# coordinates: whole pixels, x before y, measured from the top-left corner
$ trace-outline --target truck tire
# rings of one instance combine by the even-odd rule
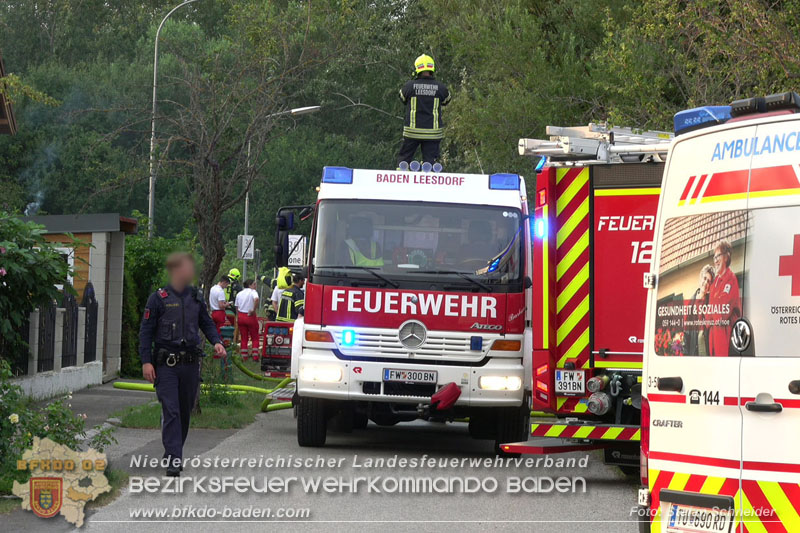
[[[499,408],[497,419],[497,435],[495,441],[495,452],[499,455],[511,457],[519,456],[521,454],[512,454],[504,452],[501,448],[502,444],[514,442],[527,441],[530,430],[530,410],[525,407]]]
[[[324,446],[326,440],[327,426],[327,417],[325,400],[317,398],[313,398],[299,397],[297,405],[297,438],[299,446],[304,447],[319,447]]]

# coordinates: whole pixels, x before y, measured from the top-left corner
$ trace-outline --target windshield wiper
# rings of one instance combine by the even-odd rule
[[[378,279],[381,280],[395,288],[399,288],[398,284],[374,270],[374,267],[370,267],[355,265],[349,265],[329,266],[327,265],[325,266],[316,267],[319,269],[337,269],[346,270],[350,269],[361,270],[368,272]]]
[[[415,272],[425,274],[454,274],[460,277],[489,292],[492,291],[491,287],[480,281],[472,277],[465,273],[459,271],[451,270],[428,270],[424,271],[412,271]]]

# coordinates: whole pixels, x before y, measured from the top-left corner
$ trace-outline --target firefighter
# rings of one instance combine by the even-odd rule
[[[195,274],[194,258],[189,253],[174,253],[167,258],[166,265],[169,276],[169,285],[149,295],[139,333],[139,351],[144,379],[154,384],[157,396],[162,406],[161,428],[164,457],[168,461],[167,476],[179,476],[182,469],[182,452],[188,433],[191,413],[199,387],[200,377],[200,359],[203,355],[203,343],[201,331],[214,346],[215,356],[225,357],[226,353],[214,323],[207,311],[202,292],[191,285]]]
[[[340,253],[343,264],[366,267],[382,267],[384,263],[380,249],[377,243],[373,238],[373,225],[371,220],[367,217],[359,217],[350,218],[348,225],[347,237],[343,244]]]
[[[281,294],[281,298],[278,306],[277,321],[282,322],[294,322],[298,316],[304,314],[304,294],[303,287],[305,280],[303,274],[295,273],[292,277],[292,285]]]
[[[444,125],[441,116],[441,108],[450,102],[450,94],[447,86],[434,78],[435,64],[431,56],[423,54],[414,61],[416,78],[406,82],[400,90],[400,99],[405,105],[405,114],[403,134],[403,142],[398,157],[398,162],[409,162],[413,160],[417,147],[421,146],[423,161],[433,164],[439,156],[441,139],[443,138]]]

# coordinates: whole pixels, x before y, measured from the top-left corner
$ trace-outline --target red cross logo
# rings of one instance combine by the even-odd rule
[[[779,276],[791,276],[792,280],[791,285],[791,296],[800,296],[800,235],[795,235],[793,243],[793,255],[780,256],[779,263]]]

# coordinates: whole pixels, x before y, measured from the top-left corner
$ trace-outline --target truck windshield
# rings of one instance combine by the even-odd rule
[[[521,268],[520,254],[524,240],[518,237],[522,217],[518,208],[413,202],[354,200],[323,200],[318,207],[313,265],[315,274],[345,280],[370,280],[392,286],[406,286],[432,282],[464,286],[466,290],[495,291],[499,286],[521,282]],[[502,261],[495,261],[495,269],[485,268],[507,248]]]

